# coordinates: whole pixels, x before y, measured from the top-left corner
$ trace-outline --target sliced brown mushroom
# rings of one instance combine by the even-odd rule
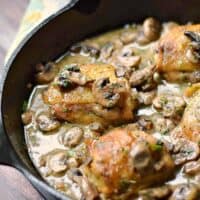
[[[180,165],[183,164],[188,161],[194,160],[199,156],[200,150],[198,144],[195,143],[185,139],[181,138],[179,139],[174,141],[174,146],[172,154],[173,160],[174,158],[174,162],[176,165]]]
[[[186,57],[190,62],[194,63],[198,63],[200,60],[200,34],[197,32],[189,31],[185,31],[184,34],[187,38],[191,40],[191,44],[189,49],[186,52]]]
[[[136,42],[140,45],[148,45],[151,41],[144,35],[143,31],[141,31],[138,35]]]
[[[98,122],[93,122],[95,123],[91,123],[89,126],[89,129],[92,131],[96,131],[101,133],[102,132],[104,131],[104,128],[102,124]]]
[[[109,42],[105,44],[102,48],[100,52],[100,60],[106,61],[109,57],[111,57],[112,54],[114,50],[114,44],[110,42]]]
[[[74,53],[80,53],[82,49],[82,44],[78,43],[73,45],[72,45],[70,49],[71,52]]]
[[[25,112],[21,115],[21,118],[24,125],[30,124],[32,122],[33,112],[31,111],[27,111]]]
[[[80,187],[85,199],[89,200],[93,200],[98,199],[98,196],[99,194],[95,187],[91,184],[89,182],[82,172],[81,169],[77,169],[76,168],[69,170],[68,174],[71,179],[76,183],[77,183],[79,187]]]
[[[96,47],[90,45],[78,43],[78,44],[73,45],[70,49],[71,52],[74,53],[81,53],[88,54],[93,57],[98,57],[100,53],[99,49]]]
[[[61,72],[58,77],[56,82],[57,82],[58,85],[63,88],[67,88],[71,87],[75,85],[81,85],[81,86],[86,84],[87,82],[87,77],[83,74],[80,71],[80,69],[78,65],[67,65]]]
[[[49,169],[51,169],[53,173],[59,173],[65,171],[67,168],[67,158],[65,153],[64,152],[60,153],[62,152],[58,153],[54,155],[53,155],[50,157],[49,158],[47,162],[47,167],[48,165]]]
[[[192,183],[187,183],[189,184],[182,184],[177,186],[172,195],[169,199],[170,200],[198,200],[200,198],[200,194],[198,186]]]
[[[84,132],[82,128],[78,127],[74,127],[70,128],[67,132],[63,133],[59,136],[59,142],[64,145],[70,147],[74,147],[78,145],[83,137]]]
[[[157,40],[159,38],[161,29],[161,25],[159,21],[151,17],[149,18],[148,18],[144,21],[143,26],[143,32],[146,37],[151,41]]]
[[[67,163],[68,166],[71,170],[71,168],[75,168],[79,167],[80,163],[77,158],[71,157],[72,158],[68,158]]]
[[[60,126],[61,125],[59,121],[53,118],[49,113],[45,112],[40,114],[36,117],[36,121],[38,126],[40,130],[44,132],[48,132],[52,131],[57,130]]]
[[[46,166],[49,172],[49,174],[56,175],[57,175],[67,170],[68,167],[67,162],[67,152],[64,150],[60,149],[56,149],[44,155],[40,158],[40,162],[41,166]]]
[[[138,93],[138,97],[139,103],[146,105],[151,105],[153,101],[154,97],[155,99],[156,94],[155,90],[151,91],[145,92],[140,92]]]
[[[138,173],[139,172],[141,174],[149,173],[150,170],[153,170],[153,164],[155,164],[151,161],[153,161],[151,151],[148,144],[146,142],[142,142],[142,141],[134,145],[130,152],[130,156],[132,157],[134,167]]]
[[[97,103],[107,108],[111,108],[117,105],[118,101],[119,103],[121,93],[123,93],[127,91],[127,90],[125,82],[119,81],[121,82],[111,83],[110,82],[109,78],[103,78],[96,80],[93,84],[92,91]]]
[[[92,110],[96,115],[112,121],[113,120],[118,119],[119,115],[119,109],[118,107],[110,109],[108,108],[106,108],[98,104],[94,104],[92,108]]]
[[[146,67],[133,72],[131,76],[129,81],[132,87],[134,87],[140,85],[149,79],[152,78],[154,71],[155,73],[156,67],[157,66],[152,65],[147,67]]]
[[[95,187],[91,184],[89,182],[87,179],[88,178],[83,177],[81,184],[81,188],[86,199],[89,200],[95,200],[95,199],[97,200],[99,196],[99,194]]]
[[[190,73],[189,77],[189,81],[192,83],[196,83],[200,82],[200,71],[195,71],[191,73]]]
[[[139,191],[139,196],[141,197],[145,197],[150,200],[155,199],[164,199],[168,197],[172,192],[170,186],[166,185],[164,185],[164,186],[152,188],[146,189],[142,189],[144,190]]]
[[[184,165],[184,172],[191,175],[195,175],[200,174],[200,159],[196,161],[193,161],[189,162]]]
[[[140,116],[137,123],[138,123],[142,130],[151,130],[153,128],[153,124],[152,121],[149,116]]]
[[[156,83],[160,83],[161,81],[161,75],[157,72],[156,71],[153,75],[153,79]]]
[[[186,105],[186,104],[182,96],[177,96],[170,94],[164,94],[156,97],[153,101],[153,106],[157,109],[162,112],[162,114],[166,117],[173,117],[180,116],[183,112]]]
[[[40,84],[46,84],[52,81],[55,77],[58,71],[58,69],[56,65],[52,62],[50,62],[44,65],[40,63],[41,64],[36,65],[36,72],[37,70],[36,78],[36,82]]]
[[[194,63],[198,63],[200,58],[199,59],[200,56],[193,51],[195,50],[189,49],[187,50],[185,56],[186,54],[186,57],[190,62],[196,64]]]
[[[148,18],[144,21],[142,29],[137,39],[137,42],[141,45],[145,45],[149,43],[158,39],[160,35],[161,30],[161,26],[160,22],[155,19],[151,17],[149,18]]]
[[[119,57],[118,55],[118,60],[120,64],[121,65],[127,67],[134,67],[138,66],[141,60],[141,57],[139,56],[132,56],[120,55]]]
[[[175,124],[172,120],[156,114],[157,115],[152,116],[154,127],[156,132],[158,132],[164,135],[168,134],[171,131],[175,128]]]
[[[129,78],[130,76],[130,74],[132,70],[129,68],[122,66],[117,66],[115,72],[116,70],[116,76],[119,77],[124,77]]]
[[[141,60],[141,56],[137,55],[134,55],[133,48],[132,48],[128,46],[124,46],[119,52],[119,54],[118,52],[116,59],[117,57],[116,63],[117,61],[118,65],[126,67],[126,68],[135,67],[139,65]]]

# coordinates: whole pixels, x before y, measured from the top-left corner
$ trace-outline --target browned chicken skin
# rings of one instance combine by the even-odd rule
[[[171,30],[164,34],[163,34],[158,43],[158,47],[156,57],[156,62],[158,70],[163,73],[164,77],[171,82],[183,82],[187,81],[194,84],[185,89],[185,95],[191,98],[186,108],[181,121],[180,126],[172,134],[177,138],[183,137],[195,142],[199,143],[200,139],[200,127],[199,123],[200,117],[199,111],[200,105],[199,101],[200,97],[199,84],[200,78],[199,74],[200,66],[200,24],[194,25],[176,26]]]
[[[174,165],[172,160],[164,145],[151,136],[144,132],[140,131],[132,125],[129,125],[123,128],[117,128],[110,131],[98,140],[90,141],[88,145],[89,150],[92,161],[84,170],[90,182],[96,187],[99,192],[106,196],[114,195],[122,193],[126,191],[126,195],[136,193],[140,189],[157,183],[167,179],[173,174]]]
[[[130,90],[129,86],[126,80],[122,78],[117,78],[115,74],[115,70],[113,66],[105,64],[89,64],[77,66],[80,67],[78,72],[73,72],[69,75],[71,79],[66,81],[70,81],[70,83],[75,85],[70,88],[63,88],[58,85],[53,84],[49,86],[48,90],[44,94],[44,98],[45,102],[51,106],[52,111],[57,118],[68,121],[74,123],[79,123],[88,124],[94,122],[99,122],[106,125],[113,124],[118,124],[129,121],[133,119],[133,111],[135,107],[135,102],[131,99]],[[59,75],[55,78],[55,82],[60,78]],[[81,83],[78,82],[77,77],[81,79]],[[72,81],[71,75],[75,77]]]
[[[181,137],[185,137],[194,142],[199,143],[200,141],[200,103],[200,91],[197,91],[194,95],[190,100],[187,107],[186,107],[180,126],[181,127],[178,136]]]
[[[162,35],[159,41],[157,50],[156,59],[157,66],[159,71],[163,72],[165,76],[170,81],[174,81],[182,79],[183,82],[188,78],[189,73],[200,69],[200,58],[199,54],[200,44],[200,25],[186,25],[184,26],[177,26],[168,32]]]

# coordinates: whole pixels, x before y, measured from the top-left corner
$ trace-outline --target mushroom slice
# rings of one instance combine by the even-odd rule
[[[102,48],[100,54],[100,60],[106,61],[109,57],[111,57],[112,54],[114,50],[114,44],[110,42],[106,43]]]
[[[196,175],[200,173],[200,159],[196,160],[198,161],[193,161],[189,162],[184,165],[184,172],[191,175]]]
[[[78,65],[67,65],[61,72],[58,77],[56,81],[58,85],[62,87],[63,88],[68,88],[74,85],[85,85],[87,83],[87,79],[85,75],[81,73],[80,69]]]
[[[144,67],[146,68],[140,69],[138,70],[133,72],[131,76],[129,81],[132,87],[138,86],[140,85],[149,79],[151,79],[156,69],[156,66],[152,65],[153,66]]]
[[[52,81],[53,81],[53,80],[56,75],[58,71],[58,69],[56,65],[52,62],[50,62],[46,64],[45,65],[41,64],[36,65],[36,72],[37,70],[36,79],[37,83],[42,84],[46,84]]]
[[[183,97],[179,96],[177,96],[170,94],[160,94],[162,95],[158,95],[153,101],[153,105],[157,110],[161,111],[164,116],[167,117],[179,117],[183,112],[186,105],[185,101],[184,101]]]
[[[147,174],[153,169],[153,164],[154,166],[153,159],[151,154],[151,150],[145,141],[138,141],[140,142],[136,142],[136,144],[132,147],[130,152],[130,156],[132,159],[133,164],[136,171],[142,175]]]
[[[138,119],[138,121],[137,122],[139,126],[142,130],[146,130],[151,131],[153,127],[153,123],[152,122],[151,117],[143,115],[141,115]]]
[[[88,54],[93,57],[98,57],[100,52],[99,49],[93,46],[85,44],[78,43],[78,44],[73,45],[70,49],[71,52],[74,53],[81,53]]]
[[[156,114],[152,116],[152,119],[154,126],[155,131],[161,133],[162,135],[166,135],[167,134],[175,128],[175,124],[173,120],[166,118],[161,115],[157,114]]]
[[[46,166],[49,172],[49,174],[56,175],[57,175],[67,170],[68,167],[67,162],[67,151],[60,149],[56,149],[52,151],[42,156],[41,155],[40,161],[40,165],[42,166]]]
[[[148,200],[148,198],[151,199],[163,199],[168,197],[171,193],[172,192],[170,187],[166,185],[164,185],[164,186],[152,188],[146,189],[142,189],[144,190],[139,191],[139,196],[143,197],[147,197]]]
[[[138,92],[138,97],[139,103],[146,105],[151,105],[154,98],[155,98],[156,94],[155,90],[151,90],[153,91],[143,92]]]
[[[138,37],[137,40],[137,41],[140,45],[144,45],[156,40],[159,38],[161,30],[161,25],[159,21],[158,22],[155,18],[149,17],[151,18],[148,18],[144,21],[143,26],[141,32]]]
[[[143,26],[143,31],[144,35],[149,41],[153,41],[158,39],[160,35],[161,27],[161,25],[159,21],[154,18],[150,17],[151,18],[148,18],[144,21]]]
[[[44,112],[42,113],[41,113],[36,117],[36,121],[38,126],[40,130],[44,132],[48,132],[53,131],[59,128],[60,126],[60,122],[52,117],[49,113],[45,112]]]
[[[59,137],[60,143],[66,146],[71,147],[77,146],[80,142],[83,137],[83,135],[84,133],[82,128],[78,127],[73,127],[71,128],[67,131],[68,132],[62,133]]]
[[[139,65],[141,60],[141,56],[137,55],[134,55],[133,49],[131,47],[127,46],[124,47],[120,50],[120,52],[116,55],[116,57],[117,55],[116,60],[117,58],[116,63],[118,63],[118,66],[123,66],[127,68],[134,67],[138,66]]]
[[[84,196],[87,200],[93,200],[98,199],[98,196],[99,194],[94,186],[88,182],[88,179],[84,176],[84,172],[83,174],[81,168],[78,169],[74,168],[75,169],[72,169],[68,171],[68,175],[74,182],[78,184],[78,185],[81,189],[82,192]]]
[[[126,84],[124,81],[120,81],[115,83],[110,83],[110,82],[109,78],[103,78],[95,81],[92,88],[92,91],[97,103],[107,108],[111,108],[117,105],[120,99],[122,93],[127,93],[128,91]]]
[[[118,59],[121,65],[127,67],[133,67],[138,66],[139,62],[140,64],[141,58],[140,56],[126,56],[122,55],[124,56],[119,56]]]
[[[89,124],[88,127],[91,131],[96,131],[102,133],[104,130],[104,128],[102,124],[98,122],[96,122]]]
[[[176,165],[180,165],[188,161],[194,160],[199,156],[200,150],[198,144],[195,143],[185,139],[181,138],[176,140],[175,139],[173,151],[172,154],[172,156]]]
[[[192,183],[187,183],[189,184],[182,184],[177,186],[174,191],[172,195],[169,199],[170,200],[198,200],[200,197],[199,187],[196,185]]]
[[[25,112],[21,115],[21,118],[24,125],[30,124],[32,121],[33,116],[33,112],[29,110]]]

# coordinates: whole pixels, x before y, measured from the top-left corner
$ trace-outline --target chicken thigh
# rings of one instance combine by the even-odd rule
[[[195,71],[200,70],[200,25],[187,25],[183,26],[177,26],[173,28],[169,31],[163,34],[158,43],[158,46],[156,54],[156,63],[159,71],[164,73],[164,77],[165,76],[171,81],[175,81],[180,80],[185,81],[190,75],[190,73]]]
[[[70,65],[65,67],[57,76],[52,84],[48,88],[43,95],[45,103],[49,104],[51,108],[52,112],[56,118],[74,123],[78,123],[87,124],[94,122],[99,122],[105,125],[119,124],[133,120],[133,112],[136,106],[136,102],[131,97],[130,91],[130,87],[127,82],[126,78],[117,78],[115,74],[115,70],[112,65],[104,64],[87,64],[85,65]]]
[[[118,195],[121,193],[128,195],[133,193],[137,193],[139,189],[167,180],[169,177],[173,175],[174,164],[170,155],[167,151],[163,143],[156,139],[152,136],[144,132],[139,130],[131,125],[128,126],[114,129],[110,131],[98,140],[88,141],[88,147],[92,161],[85,167],[84,171],[91,183],[96,186],[97,190],[105,196],[110,196]]]

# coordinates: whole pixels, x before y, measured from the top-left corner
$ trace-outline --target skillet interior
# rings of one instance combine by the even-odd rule
[[[6,131],[13,146],[19,157],[30,171],[39,178],[38,174],[32,165],[27,153],[27,151],[24,140],[23,128],[20,117],[23,100],[28,98],[30,92],[25,85],[33,79],[34,65],[39,62],[45,62],[49,60],[53,60],[58,57],[73,43],[98,32],[108,30],[130,21],[139,22],[148,16],[154,16],[162,21],[173,20],[183,23],[189,21],[199,21],[200,17],[199,13],[200,1],[196,0],[170,1],[155,0],[151,1],[145,0],[136,1],[130,0],[124,0],[123,5],[121,0],[101,0],[96,9],[92,7],[87,7],[90,3],[91,0],[84,1],[84,2],[72,9],[59,15],[40,29],[35,34],[31,33],[32,37],[23,45],[18,48],[9,61],[6,67],[4,74],[6,74],[7,69],[10,68],[10,69],[5,82],[2,97],[2,115]],[[94,4],[95,7],[98,4]]]

